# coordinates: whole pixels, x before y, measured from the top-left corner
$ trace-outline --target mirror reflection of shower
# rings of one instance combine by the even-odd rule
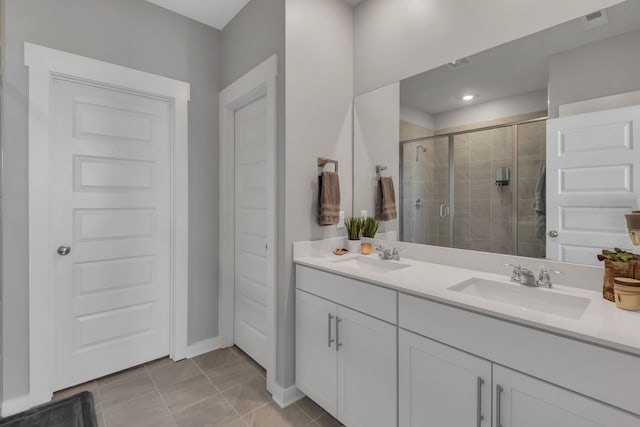
[[[419,162],[419,153],[422,152],[424,152],[423,153],[427,151],[427,149],[426,147],[422,145],[418,145],[416,148],[416,154],[415,161],[418,162]]]

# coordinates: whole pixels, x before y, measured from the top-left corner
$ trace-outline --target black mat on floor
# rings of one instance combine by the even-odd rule
[[[6,418],[0,419],[0,427],[97,427],[97,423],[94,409],[92,393],[86,391],[62,400],[47,403],[29,410]]]

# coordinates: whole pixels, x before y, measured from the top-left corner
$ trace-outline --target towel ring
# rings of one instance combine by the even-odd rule
[[[323,157],[318,157],[317,159],[318,175],[322,173],[324,169],[327,164],[333,164],[335,169],[334,172],[338,174],[338,161],[336,160],[330,159]]]

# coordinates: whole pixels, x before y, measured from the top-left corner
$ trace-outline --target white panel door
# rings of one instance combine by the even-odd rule
[[[268,294],[267,281],[267,234],[268,230],[267,205],[267,112],[266,97],[262,97],[239,109],[235,113],[235,276],[235,298],[234,343],[265,368],[267,360],[267,298]]]
[[[494,427],[640,427],[640,419],[629,414],[583,396],[494,364],[493,370],[494,380]]]
[[[548,120],[547,125],[547,231],[547,258],[584,264],[599,264],[595,256],[603,248],[628,248],[632,246],[627,233],[624,215],[637,207],[640,194],[640,150],[638,137],[640,130],[640,106],[636,106]]]
[[[296,290],[296,387],[333,416],[337,418],[337,359],[335,339],[336,315],[336,305],[330,302],[303,291]]]
[[[337,315],[336,338],[338,361],[338,419],[348,427],[392,427],[397,425],[397,330],[395,326],[338,305]]]
[[[421,427],[425,426],[452,427],[466,426],[487,427],[491,426],[491,363],[487,361],[401,329],[399,335],[399,427]]]
[[[53,160],[52,254],[54,298],[55,364],[54,389],[58,390],[169,354],[170,200],[170,106],[168,102],[147,96],[54,78],[52,90],[50,134],[54,151]],[[55,249],[60,245],[72,248],[67,256],[60,255]]]

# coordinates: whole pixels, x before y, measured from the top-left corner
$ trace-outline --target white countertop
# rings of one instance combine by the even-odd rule
[[[409,265],[409,267],[381,273],[367,272],[335,262],[338,258],[363,256],[351,254],[340,256],[331,254],[324,256],[303,256],[293,260],[297,264],[318,269],[367,282],[401,292],[502,319],[516,323],[640,356],[640,312],[625,311],[617,308],[614,303],[603,299],[601,292],[596,292],[572,287],[555,285],[552,289],[542,288],[534,288],[540,292],[549,292],[582,297],[591,301],[580,319],[573,319],[523,308],[507,303],[503,303],[450,290],[448,288],[471,278],[479,278],[509,283],[509,276],[500,275],[462,268],[403,258],[400,263]],[[371,255],[366,258],[377,258],[377,255]],[[520,287],[520,283],[510,285]],[[392,263],[397,261],[380,261]]]

